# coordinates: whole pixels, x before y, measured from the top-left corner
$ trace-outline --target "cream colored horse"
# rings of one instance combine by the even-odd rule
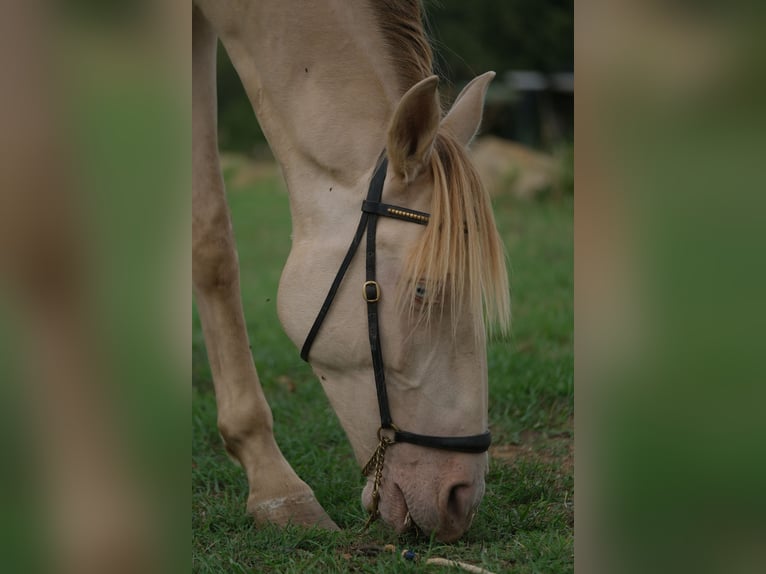
[[[258,522],[313,524],[337,528],[280,452],[272,432],[272,418],[251,357],[241,304],[237,257],[217,153],[215,75],[216,37],[220,37],[238,72],[288,185],[293,225],[292,248],[279,284],[278,316],[290,338],[300,349],[353,235],[374,166],[384,148],[390,162],[383,200],[432,214],[428,227],[385,218],[378,223],[378,281],[381,286],[380,325],[392,415],[399,427],[422,434],[449,436],[476,434],[487,430],[487,377],[484,316],[506,328],[510,306],[504,257],[487,197],[464,152],[479,127],[486,89],[494,73],[479,76],[464,89],[447,115],[442,117],[430,48],[423,32],[419,1],[387,0],[292,2],[280,0],[195,0],[193,23],[193,282],[215,385],[219,426],[227,451],[243,465],[249,482],[248,510]],[[487,456],[437,450],[406,444],[391,446],[383,471],[380,508],[382,518],[400,532],[412,522],[446,542],[459,538],[468,527],[484,492]],[[354,259],[312,350],[309,360],[346,432],[361,467],[376,449],[379,418],[361,286],[364,281],[363,254]],[[363,505],[371,507],[371,476],[362,494]]]

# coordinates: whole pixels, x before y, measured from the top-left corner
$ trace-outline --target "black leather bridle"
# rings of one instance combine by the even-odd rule
[[[380,443],[394,444],[402,442],[430,448],[469,453],[481,453],[487,451],[491,443],[491,435],[489,431],[477,435],[444,437],[419,434],[400,430],[392,421],[387,393],[378,319],[378,302],[381,296],[381,289],[376,280],[376,228],[378,216],[390,217],[423,225],[428,225],[429,214],[381,202],[388,161],[383,156],[372,177],[366,199],[362,204],[362,215],[353,239],[317,316],[307,336],[301,351],[301,358],[307,362],[311,347],[331,306],[335,296],[366,231],[366,279],[363,285],[363,297],[367,304],[368,330],[380,416],[381,425],[378,435]],[[382,430],[393,430],[393,438],[387,438],[381,434]],[[373,460],[365,468],[365,475]]]

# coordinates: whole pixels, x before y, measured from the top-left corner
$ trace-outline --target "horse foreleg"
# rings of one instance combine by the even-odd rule
[[[217,151],[216,119],[215,70],[216,35],[204,16],[195,8],[193,19],[193,149],[192,252],[194,293],[201,320],[214,383],[218,412],[218,427],[227,451],[244,467],[249,483],[248,510],[258,522],[285,524],[289,522],[338,529],[316,500],[312,491],[296,474],[284,457],[274,439],[272,414],[263,393],[251,355],[241,301],[238,262]]]

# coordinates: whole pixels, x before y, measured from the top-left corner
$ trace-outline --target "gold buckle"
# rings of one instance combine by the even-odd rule
[[[380,300],[381,290],[379,284],[375,281],[366,281],[363,285],[363,297],[367,303],[374,303]],[[374,298],[368,298],[367,293],[367,286],[375,286],[375,294]]]

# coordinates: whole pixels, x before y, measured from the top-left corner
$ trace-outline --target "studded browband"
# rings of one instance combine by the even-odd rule
[[[376,229],[378,216],[382,216],[427,225],[429,221],[430,214],[381,202],[388,162],[384,155],[371,178],[366,200],[362,202],[362,214],[353,239],[301,350],[301,358],[306,362],[313,343],[330,308],[345,275],[366,231],[366,279],[363,285],[363,297],[367,304],[368,330],[381,423],[381,429],[393,430],[393,443],[404,442],[430,448],[471,453],[485,452],[491,444],[490,431],[478,435],[447,437],[424,435],[400,430],[392,421],[385,381],[385,372],[381,346],[377,304],[381,296],[381,289],[376,280]]]

